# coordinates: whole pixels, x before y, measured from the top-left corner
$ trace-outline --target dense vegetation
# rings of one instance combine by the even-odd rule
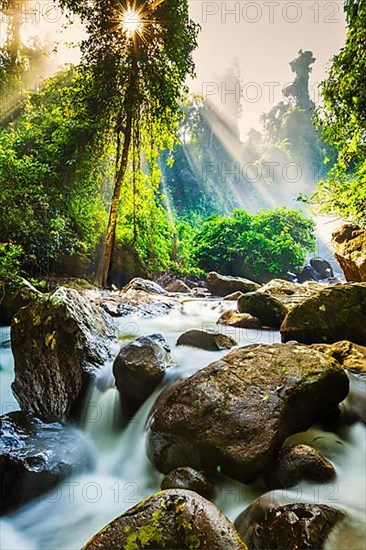
[[[291,63],[295,82],[284,90],[284,100],[263,116],[263,133],[253,130],[245,143],[240,142],[238,125],[241,109],[237,100],[227,104],[223,113],[203,98],[189,96],[184,84],[186,76],[194,72],[192,53],[197,43],[197,26],[189,19],[187,1],[148,2],[145,16],[149,41],[137,33],[132,40],[115,21],[116,2],[106,0],[102,3],[65,1],[61,4],[82,18],[89,36],[81,45],[83,57],[79,66],[67,68],[42,82],[42,87],[24,97],[17,92],[34,77],[34,66],[41,75],[44,63],[39,45],[25,47],[21,42],[21,19],[14,20],[4,47],[0,50],[1,102],[0,146],[0,275],[3,279],[11,273],[41,276],[49,274],[84,275],[96,279],[122,284],[134,275],[151,276],[168,270],[180,275],[213,269],[262,281],[300,268],[313,245],[313,223],[296,211],[272,206],[293,204],[297,189],[312,193],[316,179],[323,178],[315,198],[325,210],[365,223],[366,199],[365,144],[366,100],[364,96],[366,60],[364,47],[366,14],[364,6],[351,0],[347,1],[348,33],[345,48],[335,57],[327,80],[323,85],[323,104],[317,113],[318,130],[313,123],[315,105],[309,93],[309,76],[315,59],[311,52],[301,52]],[[301,179],[293,188],[284,182],[283,167],[292,162],[301,167]],[[261,178],[253,184],[248,173],[232,173],[236,163],[260,168]],[[241,84],[238,69],[232,66],[224,77],[230,89]],[[276,166],[272,172],[266,168],[274,162]],[[0,1],[0,8],[13,3]],[[174,25],[163,24],[174,19]]]
[[[260,281],[266,281],[276,277],[286,277],[289,270],[295,271],[301,268],[306,258],[306,253],[314,248],[313,224],[311,220],[305,219],[300,212],[283,208],[278,208],[273,210],[263,210],[254,215],[244,210],[234,210],[232,217],[216,216],[204,222],[193,241],[193,251],[198,264],[201,268],[207,271],[215,270],[232,275],[248,277]]]
[[[323,211],[334,213],[365,224],[366,220],[366,47],[366,7],[365,2],[356,0],[347,0],[345,4],[348,27],[346,43],[343,49],[333,59],[327,80],[323,84],[322,90],[323,102],[317,113],[318,126],[322,130],[324,139],[335,146],[337,150],[337,161],[328,175],[321,183],[315,199],[322,207]]]

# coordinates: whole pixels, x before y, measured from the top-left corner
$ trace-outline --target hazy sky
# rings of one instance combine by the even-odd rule
[[[198,80],[193,85],[196,92],[204,94],[218,104],[225,96],[225,85],[222,81],[226,69],[236,60],[240,66],[244,87],[243,114],[241,124],[241,130],[244,135],[252,126],[259,128],[259,117],[282,98],[281,89],[294,79],[288,63],[297,56],[299,49],[312,50],[317,60],[313,67],[311,85],[314,101],[318,97],[317,84],[324,78],[327,65],[330,59],[344,45],[345,31],[345,24],[343,12],[343,2],[338,0],[322,1],[313,0],[235,1],[217,2],[202,0],[190,0],[191,16],[202,28],[199,40],[199,48],[195,56]]]
[[[222,1],[190,0],[191,17],[203,27],[199,37],[199,47],[195,54],[198,79],[190,84],[196,93],[202,94],[219,105],[230,90],[225,88],[224,73],[236,61],[240,68],[244,87],[243,110],[241,129],[243,136],[252,127],[260,128],[259,117],[282,98],[281,89],[294,79],[288,63],[297,56],[299,49],[312,50],[317,60],[313,68],[311,83],[313,98],[317,99],[317,84],[324,78],[327,64],[344,43],[345,25],[341,0],[302,0]],[[29,24],[24,26],[24,32],[27,36],[38,35],[52,43],[56,40],[60,43],[80,38],[81,28],[76,24],[66,31],[62,31],[61,13],[51,0],[27,1],[27,11],[35,11],[35,16],[29,16]],[[59,46],[59,59],[68,62],[77,60],[77,52]],[[5,27],[0,23],[0,42],[5,36]]]

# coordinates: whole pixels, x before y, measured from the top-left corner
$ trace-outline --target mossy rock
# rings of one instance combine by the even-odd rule
[[[28,305],[34,299],[41,294],[31,283],[24,279],[21,279],[16,282],[10,282],[0,281],[0,324],[6,326],[11,324],[13,318],[20,309]]]
[[[348,283],[325,288],[296,306],[288,313],[281,327],[282,342],[287,342],[293,340],[308,344],[318,343],[331,344],[343,340],[347,340],[360,345],[366,346],[366,283]]]
[[[293,434],[307,429],[326,413],[333,410],[347,396],[349,389],[348,377],[336,360],[304,345],[290,343],[266,345],[262,344],[246,346],[232,351],[221,359],[202,369],[191,377],[176,384],[162,395],[157,402],[151,419],[148,440],[148,451],[150,459],[161,472],[167,473],[176,468],[186,466],[214,473],[219,466],[221,473],[245,483],[252,482],[267,470],[286,438]]]
[[[267,326],[275,328],[279,328],[285,318],[288,311],[287,307],[278,299],[270,294],[263,292],[252,292],[243,295],[238,300],[238,311],[241,313],[246,313],[258,318],[259,318],[263,326]]]
[[[146,549],[163,550],[192,550],[196,549],[219,550],[243,550],[247,548],[240,538],[233,524],[210,502],[192,491],[180,490],[167,490],[153,495],[116,519],[99,532],[95,537],[84,546],[83,550],[142,550]]]

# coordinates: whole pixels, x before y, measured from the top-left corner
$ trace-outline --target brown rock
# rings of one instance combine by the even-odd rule
[[[311,347],[334,358],[347,370],[366,375],[366,347],[355,344],[346,340],[344,341],[340,341],[330,345],[324,344],[313,344]]]
[[[243,293],[255,291],[261,286],[254,282],[244,278],[227,276],[221,275],[215,272],[211,272],[207,277],[207,281],[209,290],[213,296],[217,296],[224,297],[231,293],[239,291]]]
[[[323,504],[313,504],[299,503],[273,507],[274,506],[263,504],[263,500],[259,499],[249,507],[236,519],[235,524],[242,538],[251,550],[292,550],[307,549],[318,550],[322,548],[328,536],[336,524],[345,517],[344,513]]]
[[[229,349],[237,345],[237,342],[232,337],[222,334],[219,332],[209,332],[198,330],[191,330],[180,335],[177,341],[178,346],[182,345],[200,348],[209,351],[216,351],[225,349]]]
[[[354,283],[352,284],[337,285],[330,287],[325,287],[320,291],[294,307],[287,315],[281,327],[281,333],[283,342],[294,340],[308,344],[317,343],[326,343],[330,344],[342,340],[347,340],[362,345],[366,345],[366,324],[365,320],[366,304],[366,283]]]
[[[219,324],[240,328],[255,329],[260,328],[262,324],[258,318],[251,315],[247,313],[238,313],[234,311],[225,311],[221,316],[217,322]]]
[[[243,294],[242,292],[238,291],[233,293],[232,293],[228,295],[223,298],[226,301],[237,301]]]
[[[288,436],[309,428],[322,414],[332,409],[347,396],[349,385],[347,375],[335,360],[305,346],[294,343],[266,345],[252,345],[235,350],[187,379],[178,383],[161,396],[156,405],[151,421],[148,442],[149,457],[159,470],[165,473],[182,466],[190,466],[198,470],[213,471],[220,467],[222,473],[244,482],[251,482],[267,469]]]
[[[270,327],[279,328],[285,317],[288,312],[288,309],[282,301],[271,295],[264,292],[256,292],[252,292],[245,294],[238,299],[238,311],[241,313],[248,313],[261,320],[261,325]]]
[[[189,467],[181,467],[183,468],[178,468],[168,473],[164,478],[161,484],[161,490],[174,489],[183,489],[193,491],[199,494],[208,500],[212,500],[215,493],[215,489],[212,483],[207,478],[203,472],[199,472]]]
[[[332,243],[334,247],[334,255],[341,267],[346,277],[347,281],[366,282],[366,228],[360,226],[355,224],[348,223],[341,226],[334,231],[332,237]]]
[[[332,480],[335,476],[335,470],[332,464],[316,449],[308,445],[300,445],[286,446],[281,449],[276,460],[269,469],[265,477],[267,485],[270,489],[284,488],[291,487],[303,480],[320,483]]]
[[[185,283],[182,281],[178,279],[174,280],[170,282],[165,286],[165,290],[172,293],[179,293],[192,294],[191,288]]]

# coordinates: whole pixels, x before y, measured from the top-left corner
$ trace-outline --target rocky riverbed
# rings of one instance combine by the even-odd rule
[[[311,548],[344,549],[345,539],[353,550],[364,548],[365,483],[366,333],[366,283],[326,284],[311,282],[300,284],[277,280],[261,286],[249,281],[212,274],[208,277],[208,287],[168,282],[165,288],[151,281],[135,280],[121,291],[106,292],[60,288],[49,295],[32,295],[29,304],[14,315],[11,328],[2,328],[0,361],[3,399],[0,423],[0,458],[2,502],[1,548],[14,549],[136,548],[280,549]]]

